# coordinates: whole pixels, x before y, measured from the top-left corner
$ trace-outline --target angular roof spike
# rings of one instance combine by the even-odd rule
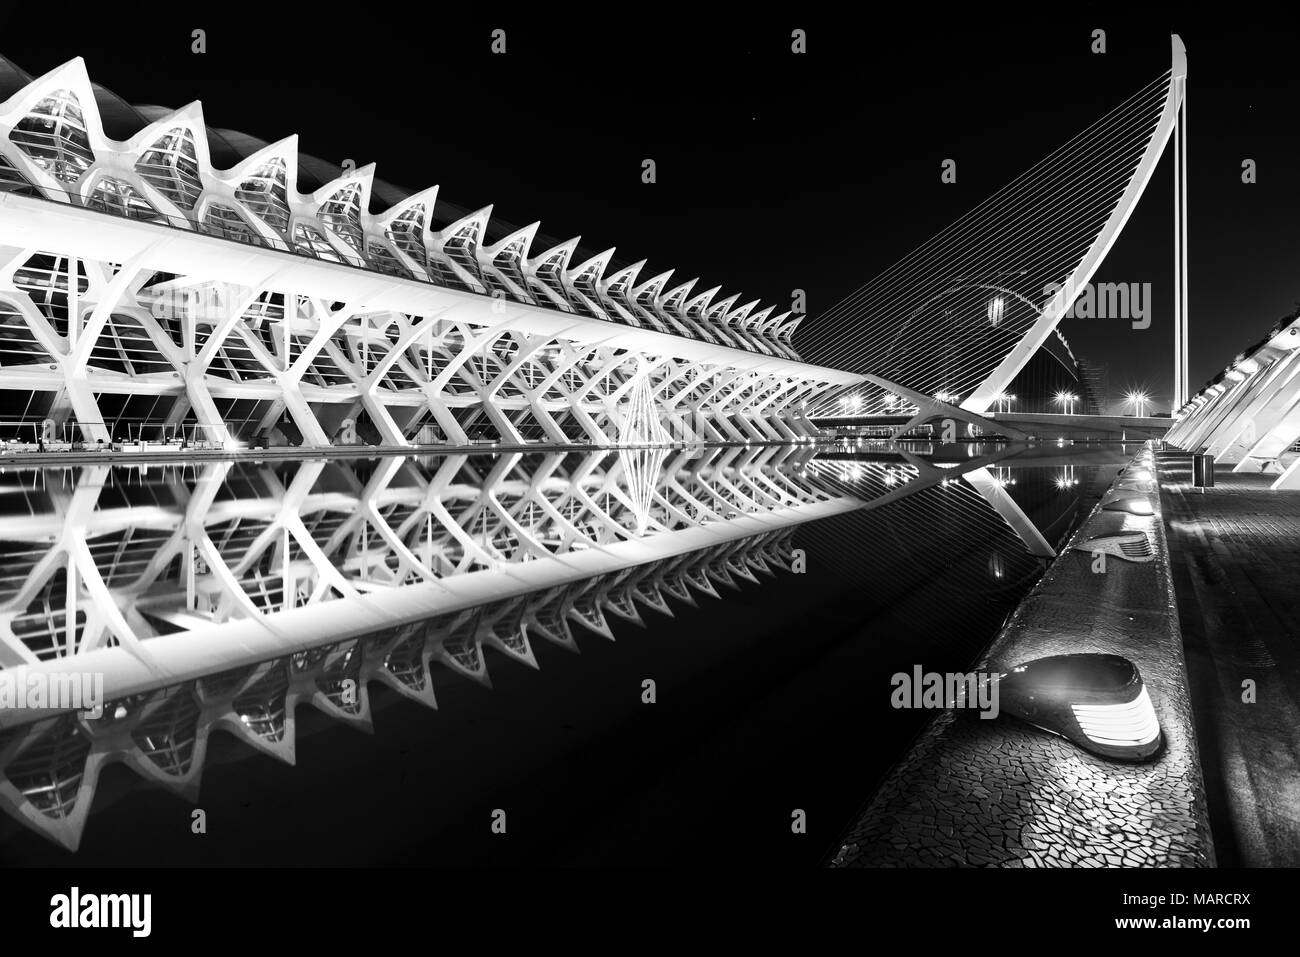
[[[84,86],[86,94],[91,94],[90,82],[84,58],[77,56],[36,77],[29,83],[0,103],[0,116],[17,107],[18,102],[38,98],[50,89],[75,86]]]
[[[575,622],[591,632],[614,641],[615,636],[599,606],[594,606],[594,617],[589,617],[583,614],[575,608],[570,608],[568,612],[569,617]]]
[[[427,655],[422,655],[419,662],[420,681],[416,684],[401,679],[385,664],[375,671],[374,677],[387,687],[407,698],[433,710],[438,710],[438,707]]]
[[[526,260],[532,242],[540,226],[540,221],[536,221],[509,234],[491,246],[483,249],[483,255],[486,259],[491,260],[504,249],[512,243],[517,241],[521,236],[526,238],[519,257]]]
[[[713,297],[723,288],[719,285],[705,290],[694,297],[685,304],[685,308],[688,312],[693,309],[697,309],[702,313],[708,306]]]
[[[337,704],[324,692],[318,689],[307,699],[308,703],[322,713],[341,723],[348,725],[369,734],[374,734],[372,716],[369,708],[368,682],[361,682],[358,690],[358,711],[352,712],[344,709]]]
[[[647,627],[646,623],[630,596],[624,588],[617,601],[607,597],[603,603],[603,608],[623,620],[643,628]]]
[[[562,254],[561,269],[567,269],[570,260],[580,241],[580,236],[557,244],[545,250],[529,260],[529,264],[533,268],[550,259],[557,254]]]
[[[679,284],[663,293],[662,298],[666,301],[676,298],[680,299],[684,302],[694,285],[700,280],[696,277]]]
[[[12,115],[20,117],[26,115],[44,98],[54,91],[62,89],[70,90],[77,98],[92,149],[101,149],[109,142],[104,133],[98,106],[84,60],[80,57],[75,57],[32,81],[0,104],[0,118]]]
[[[228,181],[240,180],[274,158],[280,158],[285,160],[288,186],[291,190],[297,179],[299,144],[299,134],[291,134],[254,152],[226,171],[214,171],[218,177]],[[206,153],[208,148],[206,137],[203,137],[203,148]]]
[[[483,654],[482,643],[481,639],[475,639],[477,669],[468,667],[451,654],[440,644],[437,650],[437,660],[454,672],[478,682],[486,687],[491,688],[492,684],[490,676],[488,672],[486,659]]]
[[[168,113],[149,123],[134,134],[125,143],[129,150],[138,151],[148,147],[159,136],[169,130],[178,126],[187,126],[200,133],[207,131],[201,101],[195,100]]]
[[[567,616],[561,615],[544,622],[540,621],[535,614],[529,614],[528,621],[529,632],[538,634],[576,654],[580,655],[581,651],[572,633],[570,622]]]
[[[266,737],[256,732],[250,725],[239,719],[239,715],[233,710],[219,717],[214,726],[229,732],[257,750],[290,766],[296,765],[296,724],[291,707],[286,709],[281,737],[277,739]],[[235,697],[247,690],[252,685],[245,685]],[[291,706],[292,702],[287,695],[282,701]]]
[[[672,275],[675,270],[671,269],[654,276],[632,290],[632,294],[634,298],[638,298],[644,291],[652,291],[656,296]]]
[[[425,228],[426,236],[429,232],[432,214],[436,204],[439,187],[436,185],[420,191],[409,196],[378,215],[376,222],[381,228],[385,227],[395,219],[413,207],[422,203],[426,206]]]
[[[376,165],[372,162],[364,166],[343,173],[339,176],[322,186],[311,194],[311,201],[315,206],[319,206],[331,198],[342,189],[354,183],[359,183],[361,187],[361,207],[363,212],[367,210],[369,197],[373,182]]]
[[[603,277],[604,271],[607,267],[614,254],[616,247],[611,247],[590,257],[569,270],[570,276],[577,276],[597,265],[599,266],[596,278],[598,281]]]
[[[611,281],[625,274],[631,278],[635,278],[645,266],[649,260],[642,259],[626,267],[623,267],[610,275],[609,280]]]
[[[759,302],[760,300],[756,299],[738,307],[725,315],[724,320],[726,324],[731,325],[737,322],[742,322]]]
[[[629,266],[620,268],[606,277],[601,284],[601,292],[607,291],[615,282],[624,281],[629,285],[629,293],[639,273],[648,261],[644,259]]]
[[[493,206],[490,204],[470,213],[451,223],[440,232],[445,237],[451,235],[470,224],[477,223],[479,228],[478,238],[481,241],[487,223],[490,218]]]
[[[522,640],[522,650],[514,647],[500,637],[494,632],[489,631],[485,637],[484,642],[509,657],[529,666],[535,670],[540,670],[539,664],[528,640],[526,629],[521,631],[519,636]]]
[[[206,130],[206,124],[201,101],[194,100],[148,124],[132,136],[125,144],[126,152],[141,154],[172,129],[183,126],[192,132],[197,164],[200,171],[211,170],[210,150]],[[293,151],[296,153],[296,136]]]
[[[736,293],[718,302],[710,307],[706,313],[706,318],[717,321],[726,315],[740,296],[740,294]]]

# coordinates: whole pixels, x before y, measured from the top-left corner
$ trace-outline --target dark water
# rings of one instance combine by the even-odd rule
[[[695,554],[693,606],[669,593],[686,559],[660,559],[636,607],[643,627],[612,612],[641,566],[600,579],[610,639],[576,623],[592,600],[579,598],[566,616],[579,654],[541,633],[584,584],[528,592],[493,628],[524,633],[537,670],[481,638],[492,614],[408,625],[402,648],[477,648],[492,686],[472,680],[435,658],[429,671],[436,711],[375,680],[364,682],[373,734],[302,701],[295,708],[296,764],[289,766],[219,727],[208,730],[197,801],[176,796],[117,759],[103,765],[76,854],[16,822],[26,793],[26,814],[74,815],[75,800],[51,811],[48,793],[75,794],[82,763],[110,732],[57,720],[1,732],[0,862],[7,864],[184,865],[770,864],[812,866],[823,860],[872,789],[930,716],[889,707],[890,677],[895,672],[968,670],[1045,565],[975,479],[985,475],[1052,546],[1070,533],[1126,457],[1122,449],[1045,448],[998,458],[973,478],[960,475],[994,450],[856,448],[710,452],[692,459],[572,455],[245,465],[63,470],[0,474],[0,609],[13,613],[4,667],[14,667],[18,643],[38,657],[58,656],[66,578],[33,588],[50,529],[75,525],[127,621],[143,640],[180,642],[194,624],[283,613],[286,591],[305,607],[316,583],[301,545],[288,550],[259,509],[289,500],[333,567],[380,603],[410,572],[370,527],[348,527],[368,501],[406,547],[445,580],[549,569],[575,554],[627,539],[672,543],[700,522],[726,541]],[[122,705],[125,723],[153,713],[129,738],[138,749],[194,761],[193,740],[207,720],[190,704],[221,682],[168,682]],[[211,564],[200,565],[197,609],[186,608],[183,517],[195,513],[252,604],[206,607],[202,582],[214,578]],[[321,632],[310,643],[332,649],[322,674],[288,655],[271,666],[330,693],[350,662],[390,647],[401,629],[367,644]],[[89,606],[77,653],[103,641]],[[762,534],[725,538],[744,520],[767,523]],[[799,509],[819,504],[838,513],[799,523]],[[190,833],[193,808],[206,811],[207,834]],[[479,539],[500,564],[493,570],[476,557]],[[555,515],[527,507],[538,488]],[[794,810],[806,812],[807,833],[791,833]],[[225,673],[230,683],[250,680],[243,664]],[[505,810],[506,834],[491,831],[496,809]],[[644,680],[655,681],[656,702],[643,703]],[[651,609],[656,589],[673,616]],[[163,569],[143,588],[150,562]],[[247,716],[256,687],[239,699]],[[83,583],[79,602],[95,604]]]

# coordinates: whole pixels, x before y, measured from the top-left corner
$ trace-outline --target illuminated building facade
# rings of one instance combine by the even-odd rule
[[[448,221],[436,187],[411,194],[376,179],[374,166],[343,170],[298,152],[296,136],[272,143],[206,125],[198,102],[175,111],[128,104],[90,80],[80,58],[35,79],[0,58],[0,433],[9,439],[65,437],[91,443],[179,436],[225,447],[259,444],[308,446],[499,443],[617,444],[624,407],[650,405],[662,429],[687,442],[792,441],[812,434],[802,412],[811,396],[860,377],[803,363],[790,343],[801,316],[672,278],[672,271],[642,276],[644,262],[620,267],[611,248],[587,257],[573,240],[535,249],[539,225],[502,229],[486,207]]]
[[[1189,451],[1212,454],[1219,463],[1232,465],[1235,472],[1275,474],[1272,489],[1300,489],[1300,458],[1291,451],[1300,438],[1300,318],[1292,315],[1277,323],[1264,339],[1237,356],[1232,363],[1174,413],[1175,423],[1165,437],[1169,443]]]

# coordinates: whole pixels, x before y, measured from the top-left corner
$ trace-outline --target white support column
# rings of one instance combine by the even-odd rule
[[[67,397],[82,432],[83,440],[90,442],[101,441],[108,443],[111,438],[108,427],[102,420],[102,415],[95,399],[93,390],[84,373],[77,377],[67,376],[65,383]]]
[[[402,447],[410,445],[379,397],[376,393],[377,383],[372,381],[363,385],[360,397],[363,405],[386,446]]]
[[[1182,193],[1181,236],[1182,269],[1181,274],[1182,328],[1181,379],[1183,383],[1183,393],[1178,404],[1186,400],[1189,389],[1189,312],[1190,306],[1189,287],[1190,265],[1188,243],[1189,215],[1188,200],[1188,159],[1187,120],[1188,108],[1186,93],[1187,79],[1184,75],[1182,83],[1181,115],[1179,125],[1181,141],[1181,173],[1180,180]]]
[[[311,409],[308,402],[301,392],[297,381],[290,381],[287,377],[281,380],[282,398],[285,409],[301,433],[303,445],[316,448],[325,448],[331,445],[330,439]]]
[[[1188,396],[1188,270],[1187,243],[1188,236],[1187,207],[1187,125],[1186,76],[1175,78],[1179,106],[1174,125],[1174,383],[1172,406],[1176,410],[1186,403]]]

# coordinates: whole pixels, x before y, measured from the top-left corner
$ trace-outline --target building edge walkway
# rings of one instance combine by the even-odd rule
[[[1207,867],[1215,860],[1165,536],[1154,483],[1133,480],[1139,466],[1118,479],[1071,538],[1065,549],[1009,620],[977,669],[1006,670],[1013,665],[1048,655],[1088,652],[1121,654],[1139,667],[1164,732],[1165,748],[1155,760],[1140,764],[1113,762],[1086,753],[1069,742],[1005,715],[984,721],[973,710],[941,711],[887,776],[834,853],[830,866],[903,867],[952,866],[1029,867]],[[1104,574],[1095,572],[1092,538],[1130,532],[1146,533],[1156,556],[1150,562],[1129,562],[1107,555]],[[1135,497],[1152,502],[1154,515],[1146,517],[1106,507]]]
[[[1300,724],[1300,601],[1294,583],[1300,563],[1300,492],[1270,489],[1276,474],[1234,473],[1230,465],[1216,467],[1215,486],[1204,490],[1193,488],[1191,453],[1171,452],[1157,454],[1163,514],[1169,541],[1172,577],[1179,604],[1198,734],[1205,764],[1207,795],[1218,860],[1222,866],[1294,866],[1300,862],[1300,751],[1294,731]]]

